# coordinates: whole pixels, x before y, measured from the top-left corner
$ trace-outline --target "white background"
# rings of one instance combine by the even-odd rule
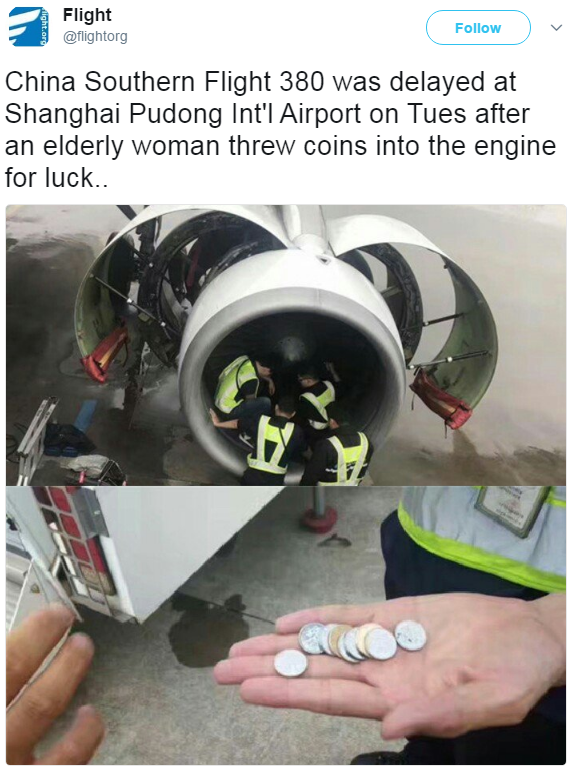
[[[569,46],[568,13],[563,2],[528,3],[520,8],[531,18],[532,32],[526,43],[518,46],[439,46],[430,41],[424,29],[429,15],[443,6],[424,2],[393,3],[364,0],[332,3],[319,0],[273,4],[258,1],[205,3],[169,2],[159,4],[111,3],[112,21],[87,25],[63,21],[62,3],[49,0],[50,40],[46,48],[13,48],[6,39],[4,68],[49,74],[74,74],[79,85],[88,69],[114,75],[144,70],[154,75],[192,73],[201,85],[203,70],[231,70],[234,74],[271,71],[276,85],[281,71],[319,70],[326,74],[380,75],[384,88],[376,94],[337,94],[331,86],[319,94],[274,92],[236,98],[231,94],[205,93],[86,93],[81,86],[75,93],[4,93],[6,101],[27,101],[35,106],[113,105],[120,100],[167,106],[174,101],[192,106],[268,101],[326,105],[401,106],[415,100],[431,106],[472,108],[500,101],[506,104],[533,107],[527,124],[510,126],[442,125],[411,125],[408,120],[397,127],[337,126],[302,130],[310,139],[401,134],[421,140],[434,133],[472,143],[475,138],[526,136],[557,141],[557,154],[550,158],[478,158],[472,154],[453,158],[407,157],[296,157],[140,158],[51,160],[50,166],[72,170],[82,165],[96,169],[97,180],[108,188],[45,190],[40,181],[35,188],[5,191],[5,203],[84,202],[181,202],[210,199],[216,202],[377,203],[566,203],[569,125],[566,121],[568,84],[564,77]],[[124,122],[120,127],[98,126],[76,130],[62,126],[10,126],[9,135],[40,140],[79,133],[84,138],[99,138],[107,133],[126,139],[155,136],[218,138],[237,132],[253,137],[288,138],[302,133],[287,125],[228,127],[209,131],[194,125],[166,127]],[[388,89],[388,76],[403,70],[406,74],[476,75],[484,68],[490,85],[494,75],[516,71],[518,90],[514,94],[476,93],[442,95],[425,93],[395,94]],[[65,30],[128,32],[128,43],[64,44]],[[20,169],[44,168],[46,160],[38,155],[4,162]],[[470,2],[468,8],[488,8],[490,3]],[[556,33],[550,24],[564,26]]]

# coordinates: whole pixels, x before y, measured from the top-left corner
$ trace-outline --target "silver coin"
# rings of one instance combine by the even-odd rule
[[[344,636],[344,642],[345,648],[348,654],[352,657],[358,661],[362,661],[368,658],[360,652],[357,646],[357,638],[358,628],[355,628],[347,632]]]
[[[408,651],[419,651],[425,646],[427,639],[426,632],[422,625],[415,621],[411,620],[404,620],[398,624],[395,630],[395,635],[398,645]]]
[[[350,663],[354,664],[358,664],[359,660],[352,657],[347,650],[345,641],[346,639],[346,634],[344,634],[337,640],[337,646],[340,657],[344,660]]]
[[[308,654],[322,654],[322,649],[321,640],[326,628],[321,623],[311,623],[302,627],[299,633],[298,638],[301,649]]]
[[[303,653],[297,650],[284,650],[276,655],[274,659],[274,666],[276,671],[281,675],[287,677],[296,677],[300,676],[306,671],[308,664],[308,659]]]
[[[391,658],[396,654],[397,648],[396,640],[392,633],[385,629],[381,628],[371,630],[367,635],[365,642],[365,647],[369,656],[374,659],[379,660],[387,660]]]
[[[329,635],[332,630],[338,626],[337,624],[327,624],[324,628],[322,639],[322,647],[324,653],[330,656],[335,656],[333,651],[329,643]]]

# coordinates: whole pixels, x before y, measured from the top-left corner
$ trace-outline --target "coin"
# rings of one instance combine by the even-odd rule
[[[382,628],[375,628],[367,633],[365,641],[365,646],[367,651],[367,655],[372,658],[378,660],[387,660],[391,658],[396,654],[397,648],[396,639],[390,631]]]
[[[427,639],[426,632],[422,625],[413,620],[403,620],[395,627],[395,634],[396,640],[399,646],[408,651],[416,651],[420,650],[425,646]]]
[[[322,652],[321,638],[325,631],[325,627],[319,623],[309,623],[302,627],[299,633],[298,638],[301,649],[308,654],[321,654]]]
[[[321,640],[322,652],[330,656],[334,656],[333,652],[329,644],[329,633],[338,625],[334,624],[329,624],[324,627],[324,629]]]
[[[338,638],[337,643],[338,656],[344,660],[350,663],[354,664],[358,664],[359,660],[351,656],[346,646],[346,641],[348,633],[344,633]]]
[[[354,628],[349,631],[343,636],[344,645],[347,652],[352,658],[358,661],[362,661],[366,659],[366,655],[363,655],[358,648],[356,643],[358,631],[358,628]]]
[[[274,659],[274,666],[276,671],[281,675],[287,677],[296,677],[300,676],[306,671],[308,664],[308,659],[303,653],[297,650],[285,650],[278,653]]]
[[[335,656],[340,656],[338,648],[338,642],[342,635],[346,632],[352,629],[350,625],[337,625],[328,633],[328,643],[330,648]]]
[[[367,653],[365,645],[365,639],[368,632],[376,628],[381,628],[378,624],[373,623],[369,623],[364,625],[357,628],[357,636],[356,641],[358,650],[364,655],[367,656]]]

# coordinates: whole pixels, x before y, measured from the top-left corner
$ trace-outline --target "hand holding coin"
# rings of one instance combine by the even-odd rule
[[[305,610],[278,619],[276,634],[256,637],[232,646],[229,659],[216,665],[215,678],[221,684],[241,684],[241,696],[246,702],[277,708],[292,708],[333,715],[353,716],[382,720],[385,740],[420,734],[429,736],[452,737],[480,728],[520,722],[548,689],[561,683],[565,668],[565,648],[551,631],[542,603],[553,597],[531,602],[468,594],[448,594],[399,599],[365,606],[330,606]],[[287,649],[307,655],[289,678],[275,669],[275,656]]]

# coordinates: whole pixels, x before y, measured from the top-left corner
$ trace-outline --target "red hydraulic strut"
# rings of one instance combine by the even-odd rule
[[[128,340],[128,330],[124,327],[118,327],[102,341],[98,345],[91,354],[81,359],[81,362],[87,374],[94,380],[99,383],[105,383],[107,376],[107,372],[111,364],[123,346],[127,344]]]

